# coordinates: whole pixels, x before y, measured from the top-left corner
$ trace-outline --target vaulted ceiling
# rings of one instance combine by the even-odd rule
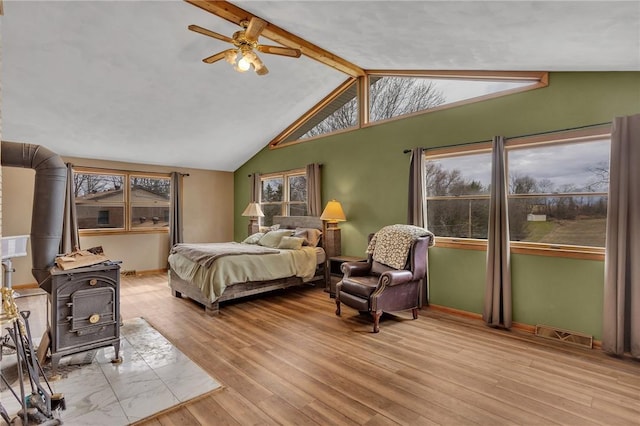
[[[304,54],[299,59],[260,54],[270,71],[266,76],[237,72],[224,61],[206,65],[201,59],[228,48],[229,44],[187,30],[191,23],[229,36],[239,29],[233,18],[217,16],[203,8],[183,1],[4,1],[0,40],[2,139],[44,145],[60,155],[229,171],[235,170],[265,146],[286,127],[346,79],[348,74]],[[325,55],[363,69],[589,71],[640,71],[640,1],[239,1],[214,7],[257,16],[269,22],[272,29],[293,35]],[[278,44],[262,36],[260,43]],[[278,35],[265,30],[264,35]]]

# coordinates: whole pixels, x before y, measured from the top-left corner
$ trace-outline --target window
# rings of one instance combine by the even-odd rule
[[[261,198],[260,202],[264,215],[261,219],[261,224],[265,226],[269,226],[273,224],[273,216],[279,215],[288,216],[303,216],[307,214],[307,184],[306,173],[304,169],[299,169],[292,171],[265,175],[261,177]]]
[[[472,77],[462,78],[435,78],[427,76],[390,76],[371,76],[369,80],[369,122],[376,122],[451,104],[462,101],[536,85],[538,84],[538,79],[522,80],[472,79]]]
[[[548,74],[544,72],[437,71],[393,71],[373,70],[360,77],[348,79],[332,92],[288,127],[269,143],[270,148],[276,148],[334,133],[371,125],[409,115],[419,114],[472,102],[476,102],[491,98],[547,86]]]
[[[168,176],[149,175],[126,172],[107,172],[84,169],[74,171],[74,189],[79,230],[123,232],[132,231],[168,231],[169,225],[171,182]]]
[[[332,133],[336,131],[350,129],[358,126],[358,105],[357,88],[358,84],[356,80],[349,79],[309,112],[302,117],[302,122],[296,126],[288,135],[282,139],[282,143],[285,144],[301,140]]]
[[[427,221],[429,229],[437,236],[444,237],[487,239],[491,169],[491,153],[485,149],[463,153],[439,155],[427,155],[425,167],[427,203]]]
[[[610,138],[609,128],[596,128],[507,139],[505,149],[509,226],[512,249],[520,253],[543,252],[562,256],[595,258],[602,255],[605,244],[608,194]],[[483,247],[483,240],[487,240],[491,168],[491,143],[480,143],[462,148],[444,148],[427,151],[424,171],[427,203],[427,227],[442,241],[441,246],[460,246],[465,245]]]
[[[569,142],[558,142],[550,139],[547,143],[530,145],[525,142],[507,148],[509,223],[511,240],[532,243],[541,243],[557,246],[565,245],[599,247],[605,246],[609,165],[610,138],[597,137],[581,139]]]

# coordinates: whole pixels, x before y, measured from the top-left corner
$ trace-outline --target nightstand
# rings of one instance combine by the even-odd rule
[[[325,291],[329,292],[331,298],[335,297],[335,291],[336,285],[341,279],[343,275],[341,268],[342,263],[349,262],[366,261],[367,259],[363,257],[345,256],[333,256],[328,258],[327,263],[327,273],[326,286]]]

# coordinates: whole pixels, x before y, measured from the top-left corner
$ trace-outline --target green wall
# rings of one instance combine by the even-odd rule
[[[341,202],[348,220],[341,224],[343,255],[360,255],[365,251],[367,235],[385,225],[406,222],[408,171],[410,157],[402,151],[418,146],[435,147],[490,139],[495,135],[514,136],[569,128],[611,121],[613,117],[640,112],[640,72],[580,72],[576,73],[550,73],[548,87],[377,125],[279,149],[271,150],[266,147],[235,172],[235,240],[242,240],[246,235],[247,219],[240,215],[249,200],[249,173],[265,173],[304,167],[307,163],[318,162],[322,164],[323,205],[333,197]],[[590,334],[598,339],[601,334],[601,317],[603,266],[601,262],[522,255],[513,255],[513,321],[531,324],[546,324]],[[484,252],[441,248],[430,248],[431,303],[478,313],[482,312],[484,284]]]

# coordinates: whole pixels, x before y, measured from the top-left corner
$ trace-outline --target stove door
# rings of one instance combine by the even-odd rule
[[[75,291],[71,297],[72,302],[71,309],[71,330],[80,334],[84,331],[98,327],[116,323],[116,298],[115,289],[108,287],[94,288]]]

